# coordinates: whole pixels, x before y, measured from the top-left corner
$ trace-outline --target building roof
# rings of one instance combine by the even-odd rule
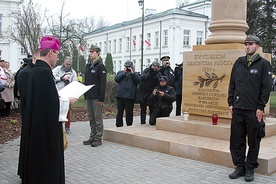
[[[180,8],[194,7],[195,6],[208,3],[211,3],[211,0],[198,0],[193,2],[192,2],[182,6]]]
[[[196,13],[189,11],[177,8],[173,8],[175,9],[170,9],[163,12],[147,15],[144,18],[145,23],[147,21],[156,19],[161,18],[166,16],[175,15],[180,15],[193,17],[202,18],[207,18],[209,17],[202,14]],[[92,35],[119,28],[125,26],[133,25],[134,24],[139,23],[142,21],[142,17],[139,17],[139,18],[115,24],[111,26],[105,26],[101,28],[95,30],[89,33],[84,34],[84,38],[86,36]],[[207,1],[205,0],[204,0],[202,1]]]

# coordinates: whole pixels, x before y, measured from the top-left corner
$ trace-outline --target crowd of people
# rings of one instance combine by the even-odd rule
[[[64,160],[63,120],[60,120],[60,110],[64,104],[68,104],[67,119],[65,123],[65,130],[67,134],[71,133],[70,127],[71,113],[70,107],[79,99],[71,97],[64,99],[58,95],[58,91],[73,81],[82,82],[86,85],[95,85],[83,94],[86,101],[90,131],[89,138],[82,143],[94,147],[102,146],[103,130],[103,104],[105,99],[107,71],[100,55],[101,49],[96,45],[91,45],[90,50],[91,61],[85,66],[84,82],[80,73],[75,71],[72,67],[72,57],[66,56],[62,65],[56,66],[60,49],[60,43],[58,39],[52,36],[44,36],[40,42],[40,48],[33,51],[32,56],[25,61],[15,75],[9,68],[10,62],[2,60],[0,62],[0,110],[1,116],[9,116],[12,102],[16,96],[20,96],[20,113],[22,122],[18,169],[18,174],[22,180],[22,184],[33,183],[65,183]],[[265,105],[268,101],[271,88],[272,71],[270,63],[257,53],[260,42],[257,36],[248,35],[245,40],[245,46],[246,56],[238,58],[233,66],[230,79],[228,95],[229,110],[232,116],[231,125],[230,150],[233,162],[237,166],[234,172],[229,175],[232,180],[244,175],[246,181],[254,181],[254,169],[259,165],[257,161],[261,139],[264,135],[259,133],[264,124],[263,119],[263,113]],[[176,116],[181,116],[183,63],[177,64],[173,72],[170,63],[170,56],[163,56],[159,62],[155,61],[140,74],[136,72],[132,61],[125,61],[123,70],[118,72],[113,80],[119,85],[116,93],[117,105],[117,112],[115,126],[123,127],[123,115],[125,110],[126,125],[130,127],[133,123],[133,110],[135,102],[140,104],[140,124],[146,124],[149,113],[148,123],[155,126],[157,117],[169,117],[173,107],[172,103],[176,100]],[[248,141],[249,150],[246,156],[246,137]]]

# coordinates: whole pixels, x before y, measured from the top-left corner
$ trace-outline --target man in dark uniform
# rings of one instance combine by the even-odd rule
[[[141,77],[141,81],[138,88],[138,95],[137,95],[139,100],[138,101],[140,104],[140,114],[141,124],[146,124],[146,120],[147,108],[148,106],[149,112],[150,117],[153,111],[153,107],[152,105],[148,103],[149,97],[152,93],[155,87],[158,86],[158,82],[159,78],[163,75],[159,72],[160,67],[160,63],[156,61],[154,61],[149,67],[144,70],[140,76]]]
[[[166,76],[168,79],[168,83],[167,85],[174,87],[175,85],[175,78],[174,73],[170,65],[170,57],[168,56],[164,56],[162,57],[161,58],[162,66],[160,67],[160,71],[162,75]]]
[[[24,146],[24,155],[22,179],[22,184],[36,183],[43,184],[61,184],[65,183],[64,162],[63,133],[62,128],[62,124],[59,120],[59,98],[52,73],[52,69],[57,62],[60,48],[60,43],[57,38],[50,36],[44,36],[40,42],[40,59],[37,60],[35,65],[29,75],[26,110],[25,108],[26,115],[23,121],[25,125],[24,136],[25,145]]]
[[[269,61],[263,58],[256,52],[259,47],[260,40],[257,36],[249,35],[244,40],[246,55],[247,56],[239,57],[234,64],[232,69],[228,93],[228,101],[230,112],[232,114],[230,144],[230,150],[233,162],[236,167],[235,171],[228,176],[232,179],[235,179],[241,176],[245,176],[245,181],[249,182],[254,180],[254,169],[259,165],[257,161],[260,147],[261,138],[259,134],[260,127],[263,120],[264,109],[269,98],[271,85],[272,69]],[[246,156],[246,135],[247,137],[249,149]]]
[[[176,116],[182,115],[181,114],[182,97],[182,82],[183,74],[182,76],[183,72],[183,61],[180,65],[176,64],[175,70],[174,72],[175,80],[175,84],[174,88],[175,86],[176,96]]]
[[[95,45],[91,45],[90,50],[90,57],[92,61],[86,65],[85,72],[85,78],[84,85],[96,85],[93,87],[84,94],[84,96],[87,102],[87,106],[88,116],[90,122],[90,126],[91,130],[89,139],[83,142],[84,145],[90,145],[93,147],[97,147],[102,144],[103,128],[103,124],[102,109],[105,97],[106,81],[106,77],[107,73],[101,57],[100,58],[100,53],[101,49]]]
[[[154,111],[153,112],[150,117],[149,123],[151,124],[149,125],[155,125],[156,123],[156,118],[159,117],[169,117],[170,114],[173,108],[172,104],[176,99],[176,95],[175,91],[173,87],[167,85],[168,81],[168,78],[165,76],[161,76],[159,80],[159,86],[156,87],[151,95],[149,99],[150,103],[153,104]]]

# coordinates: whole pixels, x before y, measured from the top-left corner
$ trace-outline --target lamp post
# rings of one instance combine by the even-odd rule
[[[142,6],[142,27],[141,42],[141,74],[143,70],[143,59],[144,43],[144,0],[139,0],[138,3],[141,8]]]

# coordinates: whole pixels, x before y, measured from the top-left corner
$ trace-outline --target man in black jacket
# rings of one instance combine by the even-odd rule
[[[91,130],[89,139],[83,142],[84,145],[91,145],[92,147],[96,147],[102,145],[103,127],[102,109],[105,97],[106,81],[106,76],[107,74],[105,66],[103,63],[101,56],[100,58],[100,53],[101,49],[97,46],[95,45],[91,45],[90,50],[90,56],[92,60],[92,62],[91,62],[86,65],[85,72],[85,79],[84,84],[87,85],[95,85],[89,90],[84,94],[84,96],[87,102],[87,106],[88,116],[90,122],[90,126]]]
[[[168,81],[168,78],[165,76],[161,76],[159,80],[159,86],[156,87],[153,92],[149,98],[150,103],[153,104],[153,112],[150,117],[149,123],[151,124],[149,125],[155,125],[156,123],[156,118],[159,117],[169,117],[170,114],[173,108],[172,104],[176,99],[176,95],[175,91],[173,87],[167,85]]]
[[[182,76],[183,70],[183,61],[182,63],[178,65],[178,64],[176,65],[174,73],[175,79],[175,84],[174,88],[175,86],[176,96],[176,116],[182,115],[181,114],[182,97],[182,82],[183,74]]]
[[[259,47],[260,39],[257,37],[249,34],[244,41],[245,46],[246,56],[239,57],[234,64],[232,69],[228,93],[228,101],[230,112],[232,114],[230,144],[230,150],[233,162],[236,167],[235,171],[228,176],[232,179],[235,179],[241,176],[245,176],[245,181],[249,182],[254,180],[254,168],[257,168],[259,164],[257,162],[260,146],[261,137],[259,135],[259,131],[263,117],[264,109],[269,98],[271,85],[272,69],[269,61],[263,58],[256,52]],[[249,149],[246,157],[246,135],[247,137]]]
[[[161,57],[162,66],[160,67],[160,71],[162,75],[166,76],[168,79],[168,85],[174,87],[175,83],[175,78],[174,73],[170,65],[170,57],[168,56],[165,56]]]
[[[156,61],[150,65],[150,67],[145,69],[140,76],[141,78],[141,83],[139,84],[138,91],[138,97],[140,105],[140,112],[141,124],[146,124],[146,121],[147,107],[149,107],[149,114],[151,115],[153,111],[153,107],[152,105],[148,103],[149,97],[152,93],[155,87],[158,86],[158,81],[161,76],[161,73],[159,72],[160,64]]]
[[[134,104],[136,96],[137,85],[139,84],[141,80],[137,72],[134,72],[133,62],[129,61],[126,61],[124,65],[125,66],[123,71],[119,71],[115,77],[115,81],[119,84],[118,87],[116,95],[117,101],[117,107],[116,126],[118,127],[122,127],[123,125],[123,115],[125,109],[126,115],[126,122],[127,126],[131,126],[133,123],[133,112]]]

